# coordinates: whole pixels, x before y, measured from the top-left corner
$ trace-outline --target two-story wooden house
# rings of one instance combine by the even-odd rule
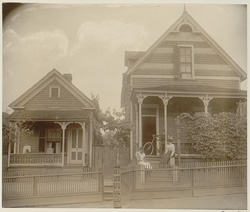
[[[236,111],[238,102],[246,99],[247,95],[246,91],[240,90],[240,83],[247,78],[246,72],[238,65],[234,61],[206,32],[191,16],[185,9],[179,19],[145,52],[125,52],[125,66],[127,66],[127,70],[123,75],[123,82],[121,100],[122,107],[124,107],[126,112],[126,118],[133,122],[136,127],[131,132],[130,139],[131,149],[130,151],[131,159],[133,159],[137,148],[152,140],[152,134],[159,134],[172,135],[174,144],[180,143],[177,153],[187,156],[192,154],[191,143],[177,139],[177,129],[175,118],[182,113],[187,112],[192,114],[196,112],[208,112],[212,114],[218,113],[223,111],[228,112]],[[154,149],[160,148],[159,141],[156,141]],[[167,136],[165,136],[165,144],[167,141]],[[155,150],[154,155],[159,154]]]
[[[24,167],[29,166],[33,167],[74,165],[87,166],[92,166],[93,123],[93,112],[95,109],[91,100],[72,84],[72,74],[66,74],[63,75],[54,69],[32,87],[17,99],[9,105],[15,111],[9,116],[9,120],[12,125],[19,122],[29,122],[32,126],[32,131],[27,133],[17,128],[18,133],[17,138],[13,145],[9,145],[8,156],[8,167]]]

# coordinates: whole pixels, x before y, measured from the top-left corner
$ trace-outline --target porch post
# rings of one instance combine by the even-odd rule
[[[133,158],[133,132],[131,128],[130,130],[130,160],[134,159]],[[133,121],[133,104],[131,100],[130,102],[130,123],[134,122]]]
[[[8,145],[8,158],[7,167],[10,167],[10,161],[11,147],[11,142],[9,142]]]
[[[92,124],[93,120],[93,112],[91,111],[89,119],[90,123],[89,124],[90,131],[89,129],[90,133],[89,138],[90,141],[89,152],[90,150],[89,155],[89,166],[92,167],[92,146],[93,140],[92,142],[93,136],[93,122]]]
[[[17,135],[17,153],[20,153],[20,136],[21,134],[19,129],[18,128]]]
[[[14,145],[14,154],[18,153],[17,152],[16,149],[17,151],[17,144],[15,140]]]
[[[83,129],[83,149],[84,147],[83,152],[83,166],[87,165],[86,164],[86,160],[85,162],[86,157],[85,159],[86,147],[86,141],[85,137],[86,139],[85,135],[86,133],[85,126],[85,122],[83,122],[83,127],[82,125]]]
[[[18,140],[18,127],[16,122],[15,125],[15,134],[14,147],[14,152],[15,154],[18,153],[18,148],[17,150],[18,146],[17,144]]]
[[[162,99],[164,106],[164,125],[165,141],[165,147],[167,144],[167,132],[168,134],[167,129],[167,108],[168,102],[172,97],[167,96],[167,94],[166,94],[162,97],[160,98]]]
[[[203,101],[204,105],[204,112],[207,113],[208,113],[208,106],[211,99],[212,101],[213,97],[208,97],[208,95],[204,96],[206,97],[198,97]]]
[[[62,130],[63,130],[62,146],[62,168],[64,165],[64,152],[65,146],[64,148],[65,144],[65,131],[68,125],[72,123],[73,122],[54,122],[60,125]]]
[[[141,93],[136,95],[138,100],[139,108],[139,125],[138,123],[139,127],[139,148],[142,147],[142,105],[144,97],[144,96],[141,95]]]
[[[136,115],[135,114],[136,118],[136,133],[135,131],[136,135],[136,143],[135,141],[136,148],[136,152],[137,150],[138,145],[139,147],[139,136],[138,129],[139,125],[138,121],[139,123],[138,118],[138,106],[135,102],[134,106]]]
[[[61,125],[63,132],[62,146],[62,166],[64,166],[64,151],[65,137],[65,130],[67,125],[65,125],[64,121],[62,127]]]

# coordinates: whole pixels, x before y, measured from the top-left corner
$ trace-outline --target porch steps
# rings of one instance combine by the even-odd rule
[[[158,168],[159,168],[160,163],[161,159],[161,157],[159,156],[146,156],[146,160],[151,164],[153,169]]]
[[[113,201],[113,180],[111,179],[105,179],[104,182],[104,195],[103,200],[106,201]]]

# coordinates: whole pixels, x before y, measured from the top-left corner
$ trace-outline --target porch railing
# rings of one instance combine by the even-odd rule
[[[11,153],[10,156],[9,166],[37,166],[42,165],[61,166],[62,164],[62,154],[52,153],[53,154],[45,153],[35,153],[19,154],[15,154]]]

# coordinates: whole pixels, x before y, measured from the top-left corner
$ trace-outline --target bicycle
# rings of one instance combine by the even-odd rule
[[[151,142],[148,142],[144,144],[143,149],[144,153],[147,155],[152,155],[153,152],[155,147],[154,146],[154,140],[155,142],[156,138],[160,138],[159,139],[160,142],[162,137],[163,139],[164,135],[157,135],[153,134],[152,137],[153,137]],[[156,149],[158,153],[159,152],[161,154],[162,149],[161,147],[158,149]]]

